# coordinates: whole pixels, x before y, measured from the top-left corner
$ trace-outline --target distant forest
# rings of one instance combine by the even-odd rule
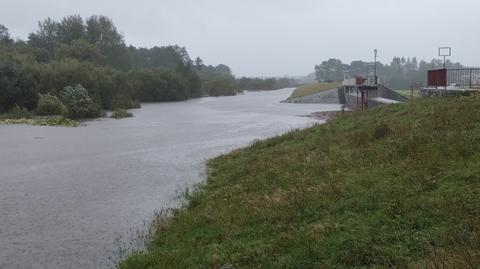
[[[390,64],[384,64],[377,62],[377,75],[381,83],[394,89],[408,89],[415,85],[426,85],[427,71],[431,69],[443,68],[443,60],[435,59],[429,62],[422,60],[419,63],[416,57],[409,58],[401,57],[394,57]],[[337,59],[330,59],[315,66],[315,76],[317,81],[342,81],[346,73],[352,76],[366,76],[373,75],[374,69],[374,64],[370,62],[358,61],[354,61],[349,64],[345,64]],[[453,63],[447,60],[446,64],[447,68],[465,68],[461,63]]]
[[[241,90],[268,90],[291,86],[296,82],[290,79],[260,79],[246,78],[236,79],[228,66],[222,64],[217,66],[205,65],[201,58],[191,59],[186,48],[175,45],[147,48],[127,46],[123,37],[117,29],[112,20],[104,16],[94,16],[84,19],[78,15],[72,15],[56,21],[49,18],[40,22],[36,31],[29,34],[28,40],[13,40],[7,27],[0,24],[0,114],[19,108],[31,111],[37,110],[38,103],[68,103],[79,106],[85,106],[70,109],[84,112],[76,117],[93,116],[99,113],[89,113],[84,111],[94,107],[96,111],[103,109],[128,108],[138,107],[140,102],[178,101],[203,96],[234,95]]]

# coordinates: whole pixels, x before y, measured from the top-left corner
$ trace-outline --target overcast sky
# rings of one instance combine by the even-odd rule
[[[8,27],[12,36],[25,39],[29,33],[37,30],[37,22],[48,17],[59,19],[66,15],[79,14],[85,17],[95,14],[105,15],[113,19],[119,30],[123,33],[128,44],[147,47],[174,44],[186,46],[192,58],[199,56],[208,64],[224,63],[230,66],[236,75],[259,76],[305,75],[313,71],[314,65],[330,58],[338,58],[345,62],[356,60],[372,60],[374,47],[378,49],[380,62],[390,62],[393,56],[416,56],[422,59],[431,59],[437,57],[437,47],[450,45],[453,49],[452,61],[458,61],[471,66],[480,66],[480,1],[476,0],[282,0],[137,0],[131,1],[109,0],[1,0],[0,22]]]

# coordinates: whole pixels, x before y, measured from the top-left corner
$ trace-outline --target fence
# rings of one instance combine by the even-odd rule
[[[472,68],[468,69],[444,69],[432,70],[428,71],[428,87],[443,87],[452,86],[475,87],[480,87],[480,68]]]

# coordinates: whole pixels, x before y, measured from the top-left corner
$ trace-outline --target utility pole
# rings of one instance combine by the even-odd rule
[[[378,51],[376,48],[374,51],[374,82],[376,86],[378,84],[377,73],[377,57]]]

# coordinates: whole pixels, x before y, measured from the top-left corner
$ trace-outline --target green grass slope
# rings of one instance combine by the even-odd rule
[[[188,206],[173,211],[171,218],[160,219],[155,223],[156,235],[146,251],[134,254],[120,264],[119,268],[220,268],[228,264],[236,268],[477,268],[480,264],[480,97],[461,97],[442,99],[416,100],[407,104],[392,105],[344,116],[326,124],[255,143],[249,147],[217,158],[209,162],[209,178],[188,200]]]
[[[320,83],[310,84],[302,86],[299,87],[294,90],[291,95],[288,99],[290,99],[302,97],[310,95],[324,91],[329,90],[336,88],[338,88],[341,84],[342,83],[335,82],[333,83]]]

